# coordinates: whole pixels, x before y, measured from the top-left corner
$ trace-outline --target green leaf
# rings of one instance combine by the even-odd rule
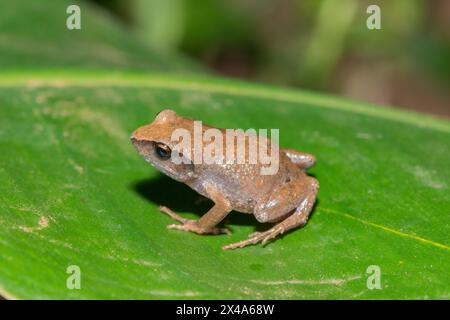
[[[133,72],[133,66],[120,66],[121,72],[108,71],[104,57],[94,56],[104,65],[97,71],[76,59],[71,60],[69,50],[64,62],[52,64],[57,57],[48,52],[33,65],[31,56],[21,55],[28,67],[12,67],[0,73],[0,252],[0,291],[6,298],[207,298],[259,298],[307,299],[320,298],[450,298],[449,190],[450,126],[448,121],[313,93],[218,79],[202,75],[170,75],[149,65],[143,72]],[[165,229],[172,219],[157,211],[159,205],[166,205],[186,217],[195,218],[207,211],[211,202],[198,202],[198,195],[187,187],[160,174],[145,163],[130,144],[129,136],[134,129],[152,120],[156,112],[169,106],[182,115],[199,119],[214,126],[232,128],[280,128],[280,145],[316,154],[319,162],[310,172],[321,184],[317,205],[308,224],[265,246],[254,246],[232,251],[222,251],[221,246],[246,238],[250,232],[270,227],[259,223],[250,215],[232,213],[226,224],[234,231],[231,236],[203,236]],[[370,265],[380,266],[382,290],[369,290],[366,284]],[[70,265],[80,266],[81,289],[69,290],[66,286]],[[104,41],[109,26],[98,25],[96,41]],[[33,31],[28,30],[10,37],[16,40]],[[1,44],[0,62],[9,54]],[[144,57],[135,63],[145,65],[147,61]],[[120,48],[131,55],[134,49]],[[47,39],[52,44],[50,32]]]

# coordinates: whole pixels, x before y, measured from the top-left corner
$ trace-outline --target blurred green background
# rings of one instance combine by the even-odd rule
[[[106,8],[133,32],[157,51],[170,53],[181,52],[194,58],[210,68],[224,75],[280,85],[298,87],[328,92],[360,100],[396,106],[446,117],[450,117],[450,0],[388,0],[384,1],[340,0],[136,0],[129,1],[115,0],[90,0],[98,5]],[[381,7],[381,30],[368,30],[366,26],[367,8],[372,3]]]

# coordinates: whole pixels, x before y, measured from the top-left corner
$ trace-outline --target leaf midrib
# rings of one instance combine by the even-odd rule
[[[450,251],[450,247],[448,245],[437,242],[433,240],[412,234],[403,232],[389,227],[356,217],[347,213],[341,212],[334,209],[326,208],[318,206],[318,210],[327,213],[335,214],[345,218],[353,220],[363,224],[395,235],[400,237],[409,239],[414,240],[422,244],[429,245],[443,250]]]
[[[6,88],[11,87],[58,87],[62,88],[67,86],[84,87],[100,87],[104,86],[161,88],[166,90],[193,91],[224,94],[274,100],[279,101],[307,104],[315,107],[345,111],[404,123],[418,127],[430,129],[443,132],[450,133],[450,121],[423,114],[398,110],[391,107],[360,102],[325,94],[253,83],[238,80],[204,76],[150,73],[119,73],[102,70],[98,71],[54,70],[37,70],[32,72],[26,71],[9,71],[0,74],[0,87]]]

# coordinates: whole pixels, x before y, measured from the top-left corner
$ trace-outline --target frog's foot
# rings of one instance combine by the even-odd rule
[[[203,228],[199,226],[197,221],[189,219],[183,218],[173,211],[167,207],[161,206],[160,211],[165,213],[171,217],[182,224],[171,224],[167,226],[167,228],[197,233],[198,234],[231,234],[230,230],[226,228],[212,227],[214,228]]]
[[[262,245],[264,245],[269,241],[274,238],[278,235],[283,233],[284,231],[283,227],[276,226],[264,232],[255,232],[249,235],[249,239],[244,240],[239,242],[230,244],[223,247],[224,250],[231,249],[241,248],[249,245],[253,245],[258,243],[262,243]]]
[[[168,229],[173,229],[185,231],[192,232],[199,234],[215,234],[213,235],[222,234],[231,234],[230,230],[226,228],[220,228],[216,227],[208,229],[206,229],[199,227],[197,221],[193,220],[188,220],[182,224],[172,224],[167,226]]]
[[[261,231],[256,231],[248,235],[248,238],[252,238],[262,233]]]

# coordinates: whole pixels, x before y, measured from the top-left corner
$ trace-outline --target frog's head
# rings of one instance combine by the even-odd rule
[[[191,155],[184,155],[177,151],[179,141],[173,141],[172,136],[175,129],[183,129],[191,131],[192,125],[192,120],[178,116],[173,110],[167,109],[158,113],[152,123],[143,126],[134,131],[131,137],[131,141],[141,156],[148,162],[157,169],[172,178],[178,181],[187,181],[195,178],[194,165],[190,159]]]

